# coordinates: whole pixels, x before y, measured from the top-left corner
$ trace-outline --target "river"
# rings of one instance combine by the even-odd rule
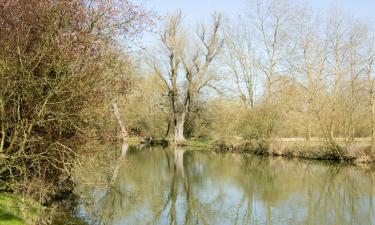
[[[85,158],[75,171],[75,193],[80,197],[74,214],[89,224],[110,225],[135,224],[262,224],[375,224],[375,209],[374,205],[375,187],[375,174],[373,169],[350,165],[318,161],[255,156],[243,154],[217,153],[210,151],[178,148],[174,149],[157,147],[132,147],[120,153],[118,146],[105,148],[96,158]]]

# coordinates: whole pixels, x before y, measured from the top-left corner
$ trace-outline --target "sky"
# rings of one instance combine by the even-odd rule
[[[240,14],[244,14],[249,9],[249,0],[132,0],[138,3],[142,3],[145,7],[154,11],[158,14],[162,16],[172,12],[178,9],[182,10],[184,17],[184,23],[194,25],[201,22],[210,20],[212,13],[216,11],[221,12],[225,15],[233,18]],[[326,11],[332,11],[332,9],[338,9],[346,15],[352,16],[364,22],[371,24],[371,27],[375,28],[375,0],[294,0],[301,2],[301,1],[306,2],[307,8],[313,9],[315,13],[324,13]],[[144,36],[143,43],[147,46],[154,46],[153,44],[156,40],[154,35],[150,33]]]
[[[162,15],[166,14],[166,13],[175,11],[177,9],[181,9],[185,16],[185,20],[191,23],[195,23],[203,20],[207,20],[214,11],[222,12],[230,16],[234,16],[247,10],[247,0],[136,0],[136,2],[142,2],[147,8],[152,9]],[[303,0],[314,9],[320,12],[332,9],[332,7],[339,8],[345,12],[353,15],[358,18],[375,24],[375,0]]]

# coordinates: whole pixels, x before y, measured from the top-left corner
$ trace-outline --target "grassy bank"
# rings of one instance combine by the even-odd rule
[[[186,140],[180,143],[178,143],[178,146],[181,147],[188,148],[192,150],[202,150],[212,148],[214,145],[214,141],[205,139],[204,140],[200,139],[186,139]],[[137,145],[141,144],[150,145],[161,145],[163,146],[174,145],[173,140],[171,139],[160,138],[146,139],[141,139],[137,137],[130,137],[128,141],[129,145]]]
[[[44,212],[44,208],[34,201],[30,199],[23,198],[19,196],[12,194],[4,193],[0,193],[0,225],[22,225],[35,224],[43,213]]]
[[[215,142],[211,140],[201,140],[193,139],[189,139],[182,143],[181,142],[181,146],[186,148],[190,150],[203,150],[212,149],[214,145]]]
[[[323,160],[342,161],[360,163],[371,163],[375,162],[375,154],[371,152],[370,141],[368,138],[358,138],[350,142],[344,139],[335,139],[335,144],[334,146],[327,143],[322,139],[318,138],[313,138],[308,141],[303,138],[276,138],[268,140],[246,140],[235,138],[229,140],[212,140],[188,139],[183,142],[178,144],[178,146],[191,150],[212,150],[218,152],[247,153],[251,154],[289,157],[293,157],[318,160]],[[157,138],[149,142],[144,142],[145,144],[158,145],[173,145],[173,141],[161,138]],[[142,143],[136,138],[131,138],[131,144],[134,145]]]
[[[46,207],[41,205],[37,202],[29,198],[23,197],[15,194],[5,193],[0,193],[0,225],[27,225],[42,224],[65,225],[85,225],[86,223],[80,219],[75,217],[71,214],[70,210],[62,206],[62,202],[54,204],[50,206]]]
[[[375,155],[371,151],[370,145],[368,139],[360,139],[350,142],[346,142],[343,140],[337,140],[336,144],[333,146],[326,143],[320,139],[313,139],[308,141],[300,138],[277,138],[279,139],[265,140],[251,140],[247,141],[243,140],[221,141],[213,142],[212,148],[218,152],[227,152],[248,153],[260,155],[267,155],[289,157],[295,157],[308,159],[323,160],[346,161],[358,163],[371,163],[375,162]]]

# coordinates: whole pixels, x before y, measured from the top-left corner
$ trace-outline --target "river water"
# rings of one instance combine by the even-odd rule
[[[85,158],[75,172],[75,193],[80,196],[75,214],[90,224],[120,225],[129,224],[255,224],[375,224],[375,174],[371,168],[316,161],[255,156],[242,154],[220,154],[215,152],[180,148],[174,149],[157,147],[147,148],[134,147],[120,151],[118,147],[107,147],[95,158]]]

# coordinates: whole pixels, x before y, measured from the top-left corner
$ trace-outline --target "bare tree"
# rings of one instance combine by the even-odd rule
[[[238,96],[247,108],[254,109],[255,105],[255,95],[257,76],[258,74],[256,70],[257,66],[257,56],[255,52],[256,50],[254,44],[253,36],[245,21],[240,20],[240,22],[234,23],[231,21],[227,21],[225,31],[226,55],[226,59],[228,66],[230,72],[234,81],[234,91]]]
[[[367,93],[368,91],[371,119],[371,147],[374,152],[375,148],[375,76],[374,72],[375,60],[375,49],[373,45],[373,39],[370,39],[367,54],[367,58],[365,66],[365,70],[367,81]]]
[[[291,28],[293,27],[296,17],[295,11],[301,11],[292,6],[292,1],[285,0],[281,1],[272,0],[270,1],[263,1],[258,0],[250,2],[255,3],[251,6],[256,10],[249,15],[256,29],[259,36],[258,44],[259,54],[258,69],[264,74],[265,78],[264,92],[266,101],[271,99],[274,92],[273,87],[279,76],[285,74],[287,70],[287,66],[285,65],[285,61],[294,49],[290,41]]]
[[[308,141],[312,135],[312,125],[314,117],[321,124],[323,123],[321,117],[322,111],[320,106],[321,102],[319,100],[324,88],[324,83],[322,82],[326,65],[326,53],[325,48],[326,44],[319,34],[319,25],[314,23],[314,22],[310,16],[300,17],[300,24],[298,24],[298,31],[295,35],[296,51],[295,57],[290,57],[291,62],[290,63],[293,68],[294,79],[301,88],[303,94],[302,99],[304,117],[304,121],[306,121],[306,128],[305,135]],[[324,127],[321,127],[323,133],[325,132]]]
[[[331,92],[330,105],[331,113],[330,111],[329,128],[330,137],[333,141],[335,132],[335,123],[338,116],[338,110],[339,90],[342,86],[345,73],[346,60],[348,56],[348,51],[346,37],[345,25],[345,20],[337,14],[333,14],[328,20],[327,29],[326,34],[328,43],[327,47],[328,69],[328,74],[327,78],[329,90]]]
[[[154,71],[163,82],[168,93],[168,96],[173,114],[174,125],[175,129],[174,138],[175,143],[179,143],[185,140],[184,133],[184,125],[193,100],[201,93],[202,89],[209,87],[214,87],[213,83],[217,78],[210,68],[214,60],[219,53],[222,47],[224,42],[219,33],[219,29],[221,26],[221,15],[215,14],[211,26],[201,25],[193,37],[188,35],[188,31],[184,30],[182,23],[182,15],[180,11],[168,17],[166,22],[160,35],[160,39],[163,51],[160,55],[160,59],[151,59],[151,65]],[[186,39],[190,38],[191,43]]]
[[[367,62],[366,57],[366,43],[368,43],[368,29],[367,25],[355,22],[350,28],[348,38],[349,36],[348,45],[348,58],[347,60],[348,72],[349,89],[349,97],[346,102],[345,112],[346,124],[344,132],[349,141],[353,141],[355,136],[355,122],[357,121],[356,114],[361,109],[360,104],[361,104],[360,97],[361,82],[360,79],[363,74],[366,70],[366,66]]]

